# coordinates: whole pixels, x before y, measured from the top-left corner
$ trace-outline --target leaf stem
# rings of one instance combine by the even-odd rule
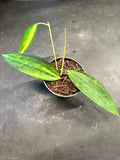
[[[57,64],[55,51],[54,46],[53,40],[52,36],[51,29],[49,22],[47,22],[49,30],[51,42],[53,51],[54,57],[56,68],[57,71],[58,69],[58,68]]]
[[[66,48],[66,27],[65,29],[65,34],[64,47],[64,51],[63,55],[62,66],[60,75],[62,76],[64,63],[65,56]]]
[[[41,23],[37,23],[38,26],[40,24],[48,26],[48,24],[43,22],[39,22]]]
[[[51,28],[49,22],[47,20],[47,23],[41,22],[36,24],[39,24],[37,25],[42,24],[48,26],[50,36],[52,47],[54,57],[56,68],[57,71],[58,69],[56,58],[56,55],[54,47],[53,38],[52,37]]]

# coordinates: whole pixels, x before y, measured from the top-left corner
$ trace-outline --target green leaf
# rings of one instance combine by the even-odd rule
[[[89,98],[97,104],[108,111],[118,116],[119,116],[119,114],[116,106],[111,96],[103,85],[97,80],[93,77],[88,74],[81,71],[75,70],[70,70],[69,72],[68,70],[68,74],[71,80],[78,89]]]
[[[34,24],[30,26],[27,30],[24,35],[24,37],[20,46],[19,53],[24,53],[26,51],[33,41],[36,34],[37,28],[37,24]]]
[[[60,77],[59,73],[49,62],[44,59],[34,55],[24,54],[4,54],[1,56],[3,56],[6,62],[16,69],[24,73],[37,78],[49,81],[54,81],[60,79]]]

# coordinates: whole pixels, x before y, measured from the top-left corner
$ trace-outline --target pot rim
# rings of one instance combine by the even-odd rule
[[[43,80],[44,84],[49,91],[53,94],[59,97],[67,98],[72,97],[78,94],[80,91],[77,92],[71,95],[61,95],[54,92],[47,86],[46,81],[44,81]],[[83,66],[76,60],[72,58],[68,57],[66,57],[64,58],[70,60],[74,61],[80,65],[84,71],[85,73],[85,70]],[[57,58],[56,59],[56,60],[63,59],[63,57],[59,57]],[[54,61],[54,59],[53,59],[48,62],[50,62]]]

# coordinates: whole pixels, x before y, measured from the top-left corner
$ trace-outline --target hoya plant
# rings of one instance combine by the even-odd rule
[[[25,33],[18,53],[6,54],[2,54],[3,57],[7,63],[16,69],[24,73],[34,77],[37,78],[44,80],[44,81],[55,82],[61,79],[63,74],[63,68],[65,72],[73,85],[90,99],[97,104],[109,112],[118,116],[119,116],[119,114],[116,106],[111,96],[104,86],[100,82],[90,75],[86,73],[82,70],[77,69],[64,69],[64,64],[65,59],[66,43],[66,28],[65,30],[65,34],[64,51],[63,55],[61,68],[59,72],[58,69],[58,64],[55,52],[51,29],[49,22],[45,23],[41,22],[42,23],[37,23],[30,26]],[[49,30],[50,38],[52,46],[54,57],[54,65],[53,65],[45,59],[38,56],[24,53],[29,47],[32,43],[36,34],[38,26],[41,25],[41,24],[47,26]]]

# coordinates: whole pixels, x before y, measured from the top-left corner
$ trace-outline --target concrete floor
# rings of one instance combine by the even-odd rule
[[[9,66],[0,55],[0,160],[120,160],[120,119],[117,117],[109,113],[94,103],[81,93],[74,97],[65,99],[54,96],[46,89],[42,81],[23,74]],[[35,23],[43,21],[50,21],[57,56],[62,56],[64,43],[64,27],[67,27],[67,51],[66,56],[75,58],[83,65],[87,72],[103,83],[111,94],[117,106],[120,114],[120,29],[120,0],[47,0],[16,2],[10,1],[0,1],[0,54],[9,53],[14,53],[18,52],[24,33],[29,26]],[[44,26],[39,26],[38,32],[32,45],[27,51],[26,53],[34,54],[49,59],[53,58],[48,29]],[[73,52],[75,49],[76,53]]]

